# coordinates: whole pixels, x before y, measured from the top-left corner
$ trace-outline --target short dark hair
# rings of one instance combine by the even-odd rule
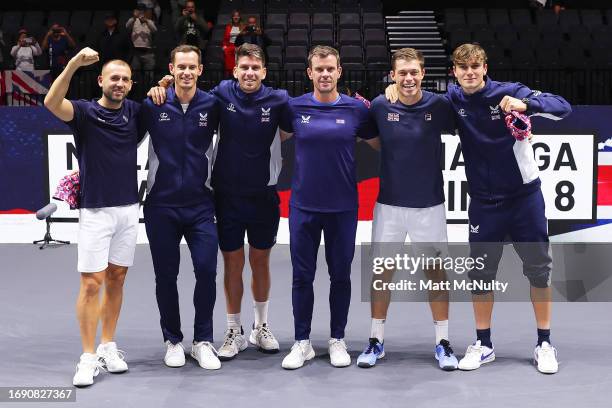
[[[257,44],[244,43],[236,49],[235,56],[235,64],[237,65],[240,57],[247,56],[256,58],[262,60],[262,66],[265,67],[266,63],[264,51]]]
[[[192,45],[183,44],[176,47],[171,51],[170,57],[171,63],[174,63],[176,53],[180,52],[182,53],[195,52],[198,56],[198,63],[201,64],[202,62],[202,56],[201,51],[199,48]]]
[[[315,45],[310,51],[308,57],[308,66],[312,69],[312,57],[317,56],[320,58],[325,58],[330,55],[334,55],[337,60],[337,66],[340,66],[340,56],[338,50],[332,47],[328,46],[320,45]]]

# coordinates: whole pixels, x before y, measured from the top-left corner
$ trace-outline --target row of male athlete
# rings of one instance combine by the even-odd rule
[[[125,99],[132,85],[130,67],[122,60],[106,62],[98,79],[103,97],[89,101],[70,101],[64,98],[76,69],[97,62],[98,53],[86,47],[78,53],[55,81],[45,99],[45,106],[73,129],[82,181],[77,264],[82,279],[77,305],[83,350],[72,383],[77,386],[91,385],[103,365],[109,372],[125,372],[128,366],[113,340],[120,309],[125,276],[133,261],[138,227],[136,148],[147,134],[150,140],[145,224],[154,266],[161,328],[166,347],[165,365],[176,368],[185,364],[177,291],[181,238],[185,238],[190,250],[196,279],[193,300],[195,308],[194,335],[191,354],[204,369],[218,369],[251,343],[267,354],[280,351],[267,320],[270,284],[269,260],[279,224],[279,199],[275,188],[281,167],[280,142],[292,136],[295,140],[295,161],[289,219],[295,342],[281,367],[295,370],[316,355],[309,339],[314,301],[313,284],[321,232],[325,237],[325,254],[330,276],[330,328],[329,353],[332,366],[343,367],[352,363],[344,340],[351,293],[350,277],[357,223],[355,143],[362,139],[381,153],[380,190],[374,213],[372,242],[403,242],[407,235],[413,242],[443,242],[447,240],[441,160],[441,133],[457,131],[461,140],[471,198],[469,212],[470,224],[480,226],[470,231],[470,242],[502,242],[509,236],[516,242],[543,242],[541,250],[521,253],[526,277],[530,280],[538,333],[534,359],[540,372],[553,373],[558,370],[556,351],[550,343],[550,260],[544,202],[529,140],[517,141],[510,134],[499,111],[515,111],[558,119],[570,114],[570,106],[562,97],[531,90],[521,84],[496,82],[487,77],[487,57],[480,45],[464,44],[453,52],[454,73],[459,85],[451,87],[445,97],[421,90],[425,69],[422,53],[409,47],[393,53],[391,77],[395,83],[372,102],[370,109],[361,101],[339,93],[336,84],[342,73],[338,51],[328,46],[316,46],[309,52],[307,72],[315,91],[295,98],[261,84],[266,75],[264,52],[258,47],[247,43],[236,50],[235,81],[225,80],[208,93],[196,88],[203,69],[199,49],[183,45],[173,49],[169,66],[175,86],[151,88],[150,97],[141,104]],[[475,369],[495,358],[491,336],[492,292],[477,292],[473,294],[477,337],[459,363],[450,346],[448,331],[448,294],[430,303],[435,327],[435,357],[443,370]],[[358,359],[358,367],[372,367],[384,354],[384,326],[390,298],[382,296],[371,302],[372,320],[369,343]],[[212,315],[216,297],[216,264],[217,246],[223,253],[228,330],[218,351],[213,347]],[[247,340],[240,320],[245,232],[248,238],[255,320]],[[501,243],[498,252],[489,255],[487,269],[470,273],[471,279],[494,280],[501,253]],[[94,349],[98,322],[103,326],[99,347]],[[213,149],[213,134],[218,130],[219,139]]]

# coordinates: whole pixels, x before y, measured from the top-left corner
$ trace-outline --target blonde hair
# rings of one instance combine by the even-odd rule
[[[460,45],[455,49],[452,55],[452,61],[454,65],[465,63],[472,61],[480,62],[486,65],[487,61],[487,56],[485,50],[478,44],[470,43]]]
[[[396,61],[401,60],[409,61],[413,60],[417,60],[422,70],[424,69],[425,63],[423,53],[413,48],[402,48],[395,51],[392,56],[391,61],[392,70],[395,70]]]

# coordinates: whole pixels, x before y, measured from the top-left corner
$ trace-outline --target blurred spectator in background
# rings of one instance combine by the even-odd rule
[[[104,23],[105,27],[94,45],[94,49],[98,51],[100,59],[99,61],[101,65],[112,59],[120,59],[124,61],[130,61],[131,45],[126,33],[117,27],[117,17],[113,14],[109,14],[105,16]]]
[[[197,14],[194,1],[189,0],[185,2],[185,6],[182,11],[182,15],[177,20],[175,26],[175,30],[179,39],[179,44],[186,44],[195,46],[201,49],[203,49],[205,45],[205,40],[209,30],[209,25],[203,18]]]
[[[254,16],[248,16],[247,23],[237,37],[235,41],[235,46],[238,47],[244,43],[248,43],[257,45],[265,51],[269,41],[260,27],[257,22],[257,18]]]
[[[70,58],[70,51],[76,47],[75,42],[65,28],[54,22],[46,34],[42,42],[42,49],[48,52],[51,78],[55,78],[62,72]]]
[[[28,35],[27,29],[21,29],[18,34],[16,45],[12,47],[10,54],[15,59],[15,69],[23,71],[32,71],[35,69],[34,62],[34,57],[42,54],[42,50],[36,39]]]
[[[172,13],[172,21],[174,25],[178,19],[182,16],[182,11],[185,7],[185,4],[186,0],[170,0],[170,4]]]
[[[226,75],[231,74],[235,65],[235,42],[237,37],[245,27],[242,21],[240,13],[238,10],[233,10],[230,22],[226,25],[222,45],[224,57]]]
[[[151,19],[158,23],[160,22],[161,12],[161,8],[157,0],[137,0],[137,7],[141,5],[144,6],[145,11],[146,10],[150,10],[152,11],[152,15]]]
[[[147,9],[144,4],[139,3],[134,11],[134,16],[127,20],[126,27],[130,35],[133,46],[133,52],[131,64],[132,70],[153,70],[155,65],[155,55],[153,51],[153,34],[158,30],[153,20],[153,9]]]

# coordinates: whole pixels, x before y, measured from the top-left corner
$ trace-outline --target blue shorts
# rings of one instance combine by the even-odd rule
[[[243,247],[245,233],[247,234],[249,246],[262,250],[269,249],[275,244],[280,218],[280,199],[275,188],[258,195],[247,196],[219,193],[215,194],[216,215],[220,249],[225,252],[235,251]]]

